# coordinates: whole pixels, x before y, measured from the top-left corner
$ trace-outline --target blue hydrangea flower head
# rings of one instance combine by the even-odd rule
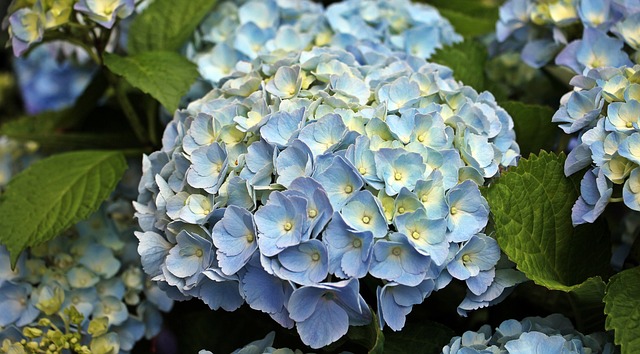
[[[392,282],[375,301],[385,301],[384,312],[400,306],[405,315],[413,305],[421,303],[431,292],[444,288],[453,278],[446,268],[470,239],[483,230],[488,220],[488,207],[477,186],[498,174],[501,168],[516,164],[519,154],[511,119],[488,92],[481,94],[455,80],[450,69],[374,44],[360,44],[356,39],[345,50],[325,45],[300,52],[283,51],[261,52],[207,94],[176,113],[166,129],[162,149],[144,158],[138,199],[134,205],[143,231],[137,234],[144,268],[174,299],[199,298],[213,308],[234,309],[245,302],[252,308],[264,312],[285,328],[297,327],[305,345],[324,346],[338,339],[345,327],[364,324],[371,319],[361,315],[372,305],[358,299],[360,278],[369,278],[382,287]],[[466,284],[472,293],[495,304],[508,287],[495,276],[497,256],[480,256],[484,262]],[[316,313],[301,314],[296,301],[308,296],[314,304],[324,290],[346,287],[358,294],[345,308],[343,300],[322,302]],[[389,311],[387,324],[398,330],[404,325],[404,316],[394,317]],[[316,323],[332,314],[341,320],[332,325]],[[413,288],[422,289],[405,302],[402,294],[414,293]],[[234,301],[222,301],[228,294]]]

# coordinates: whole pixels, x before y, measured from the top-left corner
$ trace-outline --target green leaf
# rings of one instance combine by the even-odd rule
[[[580,329],[598,325],[598,319],[591,318],[592,324],[588,321],[590,315],[603,314],[600,309],[603,292],[602,278],[609,274],[610,240],[605,222],[599,221],[593,224],[573,227],[571,221],[571,208],[578,197],[579,175],[569,179],[564,176],[563,167],[566,158],[564,154],[556,155],[542,151],[539,155],[531,154],[528,159],[521,159],[517,167],[511,168],[487,188],[482,191],[489,204],[495,228],[495,236],[501,248],[523,273],[537,284],[552,290],[559,290],[569,294]]]
[[[453,330],[439,323],[430,321],[424,321],[424,322],[409,324],[400,331],[396,332],[387,332],[385,335],[385,352],[390,353],[430,353],[437,354],[442,352],[443,346],[447,345],[455,334]]]
[[[520,147],[522,156],[525,157],[532,153],[537,153],[541,150],[545,150],[549,151],[554,149],[560,130],[556,125],[551,122],[554,111],[550,107],[538,105],[527,104],[514,101],[507,101],[505,102],[500,102],[500,106],[504,108],[510,114],[513,119],[516,136],[517,141]]]
[[[178,106],[181,97],[188,92],[189,88],[198,76],[197,66],[177,53],[157,51],[159,52],[146,52],[127,57],[106,53],[104,57],[104,63],[113,73],[123,77],[133,86],[149,94],[160,102],[168,111],[173,112]]]
[[[163,50],[170,51],[177,51],[193,33],[197,27],[217,2],[216,0],[190,0],[186,1],[164,0],[155,0],[138,16],[134,20],[129,31],[128,44],[128,52],[134,54],[149,51]]]
[[[431,58],[431,61],[447,66],[453,70],[453,74],[456,80],[460,80],[466,85],[472,86],[478,91],[482,91],[486,89],[485,74],[485,66],[487,59],[487,53],[485,48],[479,43],[472,40],[466,40],[466,41],[439,49]]]
[[[573,285],[577,285],[594,276],[604,276],[609,272],[610,244],[607,228],[601,222],[573,227],[571,221],[571,209],[578,196],[579,178],[565,178],[563,170],[565,156],[542,152],[537,156],[533,154],[527,159],[521,159],[518,166],[510,169],[483,191],[489,204],[495,226],[496,238],[500,246],[508,256],[527,277],[537,283],[550,289],[569,291]]]
[[[492,20],[491,18],[483,17],[481,15],[469,13],[469,14],[461,12],[460,9],[438,8],[441,15],[448,19],[458,33],[466,38],[470,38],[490,33],[495,31],[495,25],[496,21]],[[477,0],[473,0],[472,1],[477,2]]]
[[[437,8],[440,12],[444,9],[458,12],[469,16],[482,18],[482,19],[495,24],[499,18],[499,7],[496,5],[490,5],[478,0],[429,0],[427,1],[422,1]]]
[[[606,330],[615,330],[615,343],[621,346],[622,350],[622,354],[640,353],[640,267],[637,267],[625,270],[611,277],[610,281],[606,288],[605,304],[606,322]]]
[[[24,249],[50,240],[79,221],[86,218],[99,207],[102,201],[106,199],[113,190],[122,176],[127,166],[123,154],[116,151],[81,151],[55,155],[37,162],[13,178],[0,198],[0,230],[0,243],[7,246],[10,253],[13,268],[19,255]]]

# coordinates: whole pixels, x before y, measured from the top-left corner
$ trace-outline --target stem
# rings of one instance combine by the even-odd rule
[[[127,96],[122,84],[117,84],[115,91],[116,97],[136,136],[140,142],[144,143],[148,143],[148,139],[147,134],[143,125],[142,124],[140,119],[133,106]]]
[[[149,134],[149,138],[151,142],[154,146],[158,146],[159,144],[157,133],[158,108],[158,106],[155,100],[147,100],[147,127]]]
[[[613,203],[616,202],[624,202],[623,197],[611,197],[610,199],[609,197],[609,202]]]
[[[116,98],[122,109],[138,140],[143,143],[148,143],[148,137],[144,127],[142,124],[140,119],[134,108],[126,94],[125,87],[123,81],[110,72],[106,72],[111,85],[114,89]]]

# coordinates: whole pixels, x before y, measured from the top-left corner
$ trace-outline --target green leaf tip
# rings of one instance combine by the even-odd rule
[[[107,53],[104,56],[104,62],[108,69],[115,74],[122,77],[133,86],[149,94],[157,100],[170,112],[175,111],[178,107],[181,97],[186,94],[199,75],[197,70],[197,66],[179,54],[167,51],[154,51],[141,53],[133,56],[125,57]]]
[[[11,180],[0,200],[0,227],[3,231],[0,237],[0,243],[6,246],[10,253],[11,267],[15,268],[20,253],[26,248],[40,244],[54,238],[79,221],[85,219],[96,210],[115,188],[127,168],[123,153],[116,151],[77,151],[52,156],[36,162]]]
[[[606,288],[606,294],[604,298],[606,319],[605,326],[606,330],[614,330],[615,336],[614,340],[616,344],[620,345],[622,354],[640,353],[640,267],[636,267],[625,270],[611,277],[610,281]]]

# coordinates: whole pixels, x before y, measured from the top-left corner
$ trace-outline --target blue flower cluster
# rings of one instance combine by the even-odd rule
[[[315,349],[330,344],[346,333],[350,325],[363,325],[371,321],[369,306],[360,295],[359,279],[368,276],[378,279],[378,316],[395,331],[403,328],[407,314],[433,291],[443,288],[454,278],[467,283],[472,308],[486,306],[502,294],[511,275],[495,271],[501,253],[495,240],[482,233],[488,221],[489,208],[478,187],[505,167],[516,164],[519,154],[511,118],[488,92],[480,93],[453,80],[451,70],[416,57],[392,52],[382,45],[352,46],[349,50],[315,47],[311,51],[261,54],[242,72],[236,72],[208,94],[177,113],[164,132],[162,149],[144,157],[138,201],[134,203],[142,232],[137,233],[144,270],[174,299],[200,298],[212,308],[233,311],[246,302],[251,308],[265,312],[286,328],[296,327],[303,341]]]
[[[637,63],[640,59],[640,0],[557,0],[553,1],[531,0],[509,0],[500,7],[500,18],[496,27],[496,36],[502,51],[521,51],[522,59],[529,65],[536,68],[542,67],[555,58],[555,64],[566,66],[576,73],[581,74],[593,68],[609,66],[617,67],[633,65],[632,60]]]
[[[88,84],[92,77],[95,70],[94,66],[87,62],[86,54],[77,59],[73,57],[85,53],[72,51],[74,47],[66,43],[58,42],[49,42],[36,48],[27,55],[14,60],[14,69],[25,108],[27,114],[36,114],[44,111],[61,109],[72,105]]]
[[[15,337],[28,327],[40,323],[54,323],[59,328],[66,328],[60,318],[65,318],[72,307],[85,317],[80,329],[84,334],[97,334],[92,338],[84,338],[91,341],[91,347],[104,346],[115,349],[103,353],[125,353],[130,351],[136,342],[144,337],[150,339],[160,331],[162,323],[161,311],[169,311],[174,302],[144,275],[136,249],[137,243],[133,235],[133,210],[127,200],[110,202],[87,220],[77,224],[74,234],[64,235],[34,248],[20,256],[15,270],[11,270],[8,251],[4,247],[0,248],[0,338],[10,338],[18,343],[21,337]]]
[[[581,195],[572,210],[572,220],[574,225],[594,222],[611,200],[615,185],[623,185],[622,196],[626,206],[640,212],[640,128],[638,116],[640,109],[640,64],[633,67],[592,69],[584,75],[578,75],[572,79],[571,84],[577,88],[562,98],[560,109],[553,115],[553,122],[560,123],[560,128],[567,134],[579,132],[579,144],[568,155],[565,165],[565,174],[568,176],[582,169],[590,166],[581,183]]]
[[[507,320],[502,322],[493,333],[489,325],[482,326],[477,332],[467,331],[461,336],[454,337],[448,345],[443,347],[442,354],[495,354],[520,353],[537,354],[552,353],[575,354],[589,353],[596,354],[613,354],[617,352],[611,338],[603,333],[597,333],[585,335],[575,330],[570,320],[559,314],[553,314],[544,318],[540,317],[527,317],[521,321],[513,320]]]
[[[360,42],[381,44],[391,49],[428,59],[439,47],[462,41],[462,37],[455,33],[450,23],[440,15],[436,9],[426,4],[415,4],[407,0],[390,0],[374,1],[350,0],[332,4],[324,10],[321,5],[307,0],[296,1],[278,0],[251,0],[244,2],[222,2],[200,27],[199,34],[188,54],[198,66],[202,77],[214,85],[222,78],[232,73],[240,61],[251,61],[259,55],[276,52],[281,55],[287,52],[307,50],[314,46],[329,46],[343,49]]]
[[[26,1],[14,0],[10,6],[11,11],[3,24],[3,29],[8,26],[13,51],[15,56],[19,56],[34,44],[42,41],[46,30],[55,31],[69,22],[76,20],[75,15],[82,15],[82,21],[92,21],[105,28],[111,29],[114,25],[117,18],[125,18],[132,14],[134,9],[134,0],[70,0],[48,1],[44,0]]]

